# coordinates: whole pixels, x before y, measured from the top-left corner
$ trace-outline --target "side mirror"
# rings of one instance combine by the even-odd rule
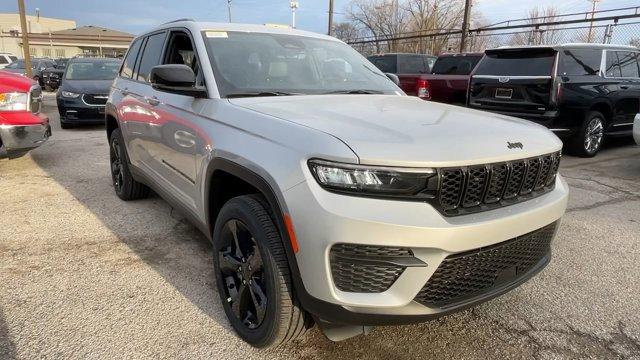
[[[150,82],[153,88],[157,90],[167,92],[201,98],[206,97],[207,94],[205,89],[199,88],[196,87],[196,76],[192,69],[186,65],[180,64],[168,64],[164,65],[158,65],[152,68],[150,74]]]
[[[385,73],[386,76],[398,86],[399,86],[400,82],[400,81],[397,75],[390,73]]]

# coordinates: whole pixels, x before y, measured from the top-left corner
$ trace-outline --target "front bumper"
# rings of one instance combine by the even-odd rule
[[[527,234],[556,222],[562,217],[566,208],[568,196],[568,186],[558,175],[554,190],[537,198],[502,208],[479,213],[455,217],[445,217],[430,205],[424,203],[384,200],[341,195],[328,192],[321,188],[312,178],[286,191],[284,195],[294,226],[300,250],[296,255],[297,264],[305,292],[318,303],[333,306],[333,310],[319,314],[313,309],[307,309],[322,319],[335,322],[366,324],[395,323],[407,323],[435,317],[465,308],[498,295],[515,287],[542,269],[549,260],[550,254],[546,255],[526,273],[509,283],[451,306],[440,304],[436,306],[426,306],[416,300],[421,290],[447,258],[454,255],[492,246]],[[390,246],[410,249],[414,257],[426,265],[406,267],[389,288],[381,292],[353,292],[340,290],[334,280],[331,267],[331,248],[337,244],[353,244],[386,247]]]
[[[635,116],[635,118],[633,128],[633,136],[637,144],[640,145],[640,113]]]
[[[8,156],[11,158],[19,157],[30,150],[39,146],[47,140],[51,135],[51,129],[47,118],[46,121],[36,124],[22,124],[18,125],[0,124],[0,138]]]
[[[88,104],[83,101],[83,95],[77,98],[65,98],[58,94],[57,103],[61,122],[68,124],[103,124],[105,120],[105,105],[98,105]]]

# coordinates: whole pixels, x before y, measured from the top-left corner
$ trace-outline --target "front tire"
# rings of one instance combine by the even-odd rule
[[[606,122],[603,114],[596,111],[590,111],[587,115],[579,131],[570,142],[569,147],[570,152],[578,156],[588,158],[593,157],[600,151],[604,137],[604,130]]]
[[[310,316],[300,307],[293,292],[290,271],[285,251],[278,231],[263,203],[263,199],[256,195],[246,195],[231,199],[222,208],[216,221],[213,237],[214,247],[214,269],[218,291],[225,312],[233,328],[240,337],[254,347],[262,348],[288,342],[303,335],[312,324]]]
[[[116,128],[112,133],[110,137],[110,166],[113,184],[116,193],[119,198],[126,201],[140,199],[147,197],[149,193],[149,188],[145,185],[135,180],[132,175],[129,168],[129,161],[124,142],[120,129]]]

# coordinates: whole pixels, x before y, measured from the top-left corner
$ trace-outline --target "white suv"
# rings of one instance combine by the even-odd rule
[[[295,339],[315,322],[334,341],[365,332],[369,326],[425,321],[480,303],[516,287],[541,270],[551,259],[551,243],[567,204],[568,187],[557,173],[562,142],[546,128],[523,120],[430,102],[406,96],[394,82],[348,45],[331,37],[296,30],[252,25],[205,23],[183,20],[162,25],[134,40],[113,85],[105,110],[113,181],[117,195],[124,200],[142,198],[152,188],[181,211],[213,241],[214,271],[222,306],[236,332],[251,345],[262,347]]]
[[[9,64],[13,62],[18,60],[19,59],[15,56],[7,53],[0,53],[0,69],[2,69],[6,67]]]

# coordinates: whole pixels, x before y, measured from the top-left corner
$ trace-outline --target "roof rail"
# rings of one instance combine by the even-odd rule
[[[182,19],[178,19],[164,23],[161,25],[169,24],[173,23],[186,21],[195,22],[195,20],[190,18],[180,18]]]

